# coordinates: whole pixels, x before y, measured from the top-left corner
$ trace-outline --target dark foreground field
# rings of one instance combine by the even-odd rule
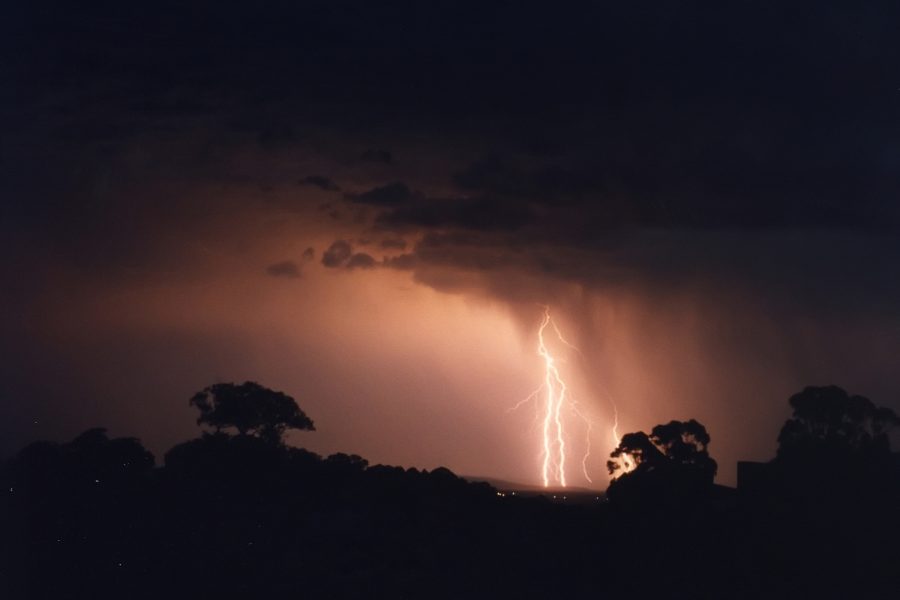
[[[152,457],[134,440],[109,438],[97,429],[67,444],[35,443],[6,464],[2,476],[2,598],[440,598],[556,598],[566,596],[653,598],[895,597],[900,584],[896,495],[836,492],[832,498],[768,497],[717,488],[691,495],[659,493],[630,502],[597,500],[560,501],[531,492],[514,494],[459,478],[445,468],[427,472],[368,464],[358,456],[336,455],[324,459],[303,450],[272,445],[253,437],[211,435],[180,445],[166,454],[164,467],[154,467]]]

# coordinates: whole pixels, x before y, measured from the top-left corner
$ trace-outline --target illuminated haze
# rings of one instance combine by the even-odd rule
[[[836,13],[805,40],[795,40],[788,17],[756,14],[724,27],[713,14],[634,13],[622,8],[548,15],[537,5],[470,18],[463,9],[313,5],[306,14],[286,6],[262,16],[238,3],[227,3],[215,18],[156,5],[137,16],[119,7],[55,17],[25,8],[3,27],[22,60],[2,67],[12,91],[2,97],[3,292],[0,454],[36,438],[65,439],[92,425],[139,437],[157,454],[198,433],[187,398],[213,382],[253,380],[291,394],[316,423],[317,432],[292,434],[289,441],[321,453],[349,452],[377,462],[539,483],[541,459],[533,405],[508,411],[542,383],[536,336],[546,303],[566,337],[582,350],[562,365],[579,402],[595,421],[590,474],[598,486],[605,485],[614,398],[623,434],[673,419],[697,418],[710,432],[721,483],[734,484],[736,459],[769,459],[791,395],[806,385],[834,383],[898,410],[900,343],[897,106],[896,83],[873,65],[889,35],[879,12]],[[852,90],[833,84],[835,70],[856,82]],[[573,465],[570,485],[587,484]],[[866,30],[864,47],[852,31]]]

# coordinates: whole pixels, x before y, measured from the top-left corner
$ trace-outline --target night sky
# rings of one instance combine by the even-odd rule
[[[807,385],[835,384],[900,411],[900,84],[900,3],[886,2],[551,2],[179,1],[82,3],[39,1],[3,4],[0,21],[0,457],[35,439],[68,439],[90,426],[107,426],[113,436],[137,436],[157,454],[197,433],[190,395],[213,382],[254,380],[294,396],[318,430],[293,434],[289,441],[321,453],[352,452],[378,462],[537,483],[539,454],[533,402],[509,411],[540,385],[543,372],[535,340],[545,304],[580,354],[569,351],[563,366],[579,405],[593,423],[588,472],[604,488],[615,402],[622,432],[648,429],[667,420],[696,418],[709,429],[721,483],[735,484],[735,460],[772,458],[791,395]],[[576,418],[570,431],[575,449],[585,440]]]

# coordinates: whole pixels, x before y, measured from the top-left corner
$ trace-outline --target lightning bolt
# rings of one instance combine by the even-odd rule
[[[618,411],[617,406],[610,395],[610,401],[613,408],[614,420],[612,429],[612,433],[616,449],[620,445],[621,439],[618,433],[618,428],[619,424],[618,419]],[[628,454],[623,454],[620,458],[623,469],[623,474],[632,471],[636,466],[634,459]]]
[[[566,467],[569,460],[566,427],[566,415],[570,413],[585,424],[585,449],[580,462],[582,475],[590,483],[594,483],[588,472],[588,464],[591,454],[594,421],[582,410],[565,381],[559,367],[563,360],[553,355],[547,343],[546,335],[550,332],[561,343],[584,358],[583,352],[565,338],[558,326],[553,320],[549,306],[541,305],[545,309],[537,334],[537,354],[543,359],[543,383],[535,390],[506,411],[511,412],[536,399],[540,399],[540,405],[536,404],[536,424],[540,422],[541,436],[541,480],[545,488],[552,485],[567,486]],[[611,395],[603,389],[613,409],[612,437],[617,448],[621,440],[618,432],[619,418],[617,406]],[[635,467],[629,457],[624,457],[626,471]]]
[[[551,480],[558,482],[562,487],[566,487],[565,466],[566,458],[565,443],[561,414],[563,405],[566,401],[567,387],[559,372],[556,361],[547,348],[543,334],[552,321],[549,307],[545,307],[544,317],[538,332],[538,353],[545,362],[543,389],[546,393],[546,401],[543,424],[542,479],[544,487],[549,487]]]
[[[589,483],[594,483],[588,472],[587,467],[587,463],[591,453],[591,439],[593,427],[593,420],[590,419],[577,408],[577,402],[573,401],[572,410],[578,417],[586,423],[585,438],[585,451],[582,457],[581,465],[582,467],[582,474]]]

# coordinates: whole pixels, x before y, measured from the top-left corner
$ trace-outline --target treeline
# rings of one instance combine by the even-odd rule
[[[190,399],[209,431],[166,452],[162,465],[134,438],[110,438],[103,429],[91,429],[68,443],[35,442],[2,465],[0,596],[4,598],[451,598],[543,598],[570,595],[688,598],[836,597],[894,598],[900,586],[897,539],[900,532],[900,486],[888,435],[897,415],[838,388],[808,388],[790,400],[795,413],[781,431],[777,458],[753,467],[737,491],[713,485],[716,464],[709,454],[710,436],[697,421],[674,422],[624,436],[609,460],[614,479],[608,501],[592,506],[557,504],[544,497],[501,496],[487,484],[469,483],[443,468],[427,471],[369,464],[359,456],[336,454],[325,458],[282,442],[287,428],[314,430],[314,424],[289,396],[249,383],[213,385]]]

